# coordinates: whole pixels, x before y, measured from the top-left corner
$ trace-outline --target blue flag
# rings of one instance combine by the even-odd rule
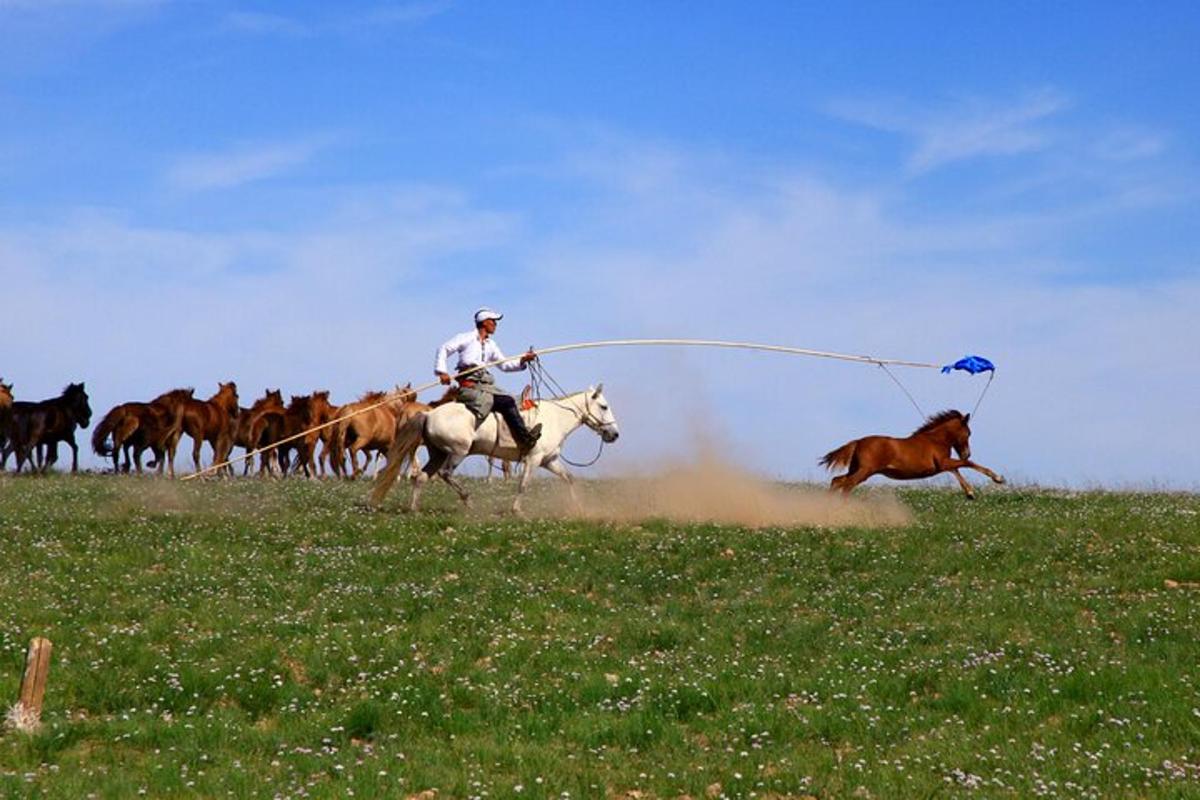
[[[995,372],[995,367],[992,362],[985,358],[979,356],[971,355],[963,358],[951,365],[943,366],[941,370],[943,374],[949,373],[953,370],[961,370],[966,371],[973,375],[988,371]]]

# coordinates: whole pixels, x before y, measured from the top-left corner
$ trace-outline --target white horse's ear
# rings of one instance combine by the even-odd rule
[[[598,398],[602,391],[603,387],[603,383],[596,386],[592,394],[593,399]]]

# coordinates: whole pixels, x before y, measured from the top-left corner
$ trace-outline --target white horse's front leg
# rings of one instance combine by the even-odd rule
[[[516,515],[522,515],[521,498],[529,483],[533,472],[533,458],[526,457],[521,463],[523,464],[523,472],[518,485],[517,491],[512,508],[512,512]]]
[[[577,512],[582,511],[582,505],[575,487],[575,483],[573,478],[559,458],[556,456],[542,465],[544,467],[553,474],[561,478],[566,482],[573,508]]]

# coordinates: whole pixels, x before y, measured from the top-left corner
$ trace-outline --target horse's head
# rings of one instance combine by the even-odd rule
[[[0,380],[0,405],[10,406],[13,400],[12,390],[13,386]]]
[[[83,382],[76,384],[69,384],[63,393],[63,397],[67,400],[71,415],[75,422],[82,427],[86,427],[90,424],[91,412],[88,395],[85,390],[85,386]]]
[[[231,381],[226,383],[219,383],[219,387],[218,392],[214,399],[218,399],[222,401],[225,408],[230,410],[231,414],[236,415],[239,400],[236,382]]]
[[[960,459],[966,460],[970,458],[970,448],[969,444],[970,430],[969,425],[970,413],[960,417],[957,424],[952,424],[950,428],[953,437],[951,446],[959,456]]]
[[[615,442],[619,436],[619,430],[617,422],[609,404],[602,391],[603,383],[593,388],[589,388],[585,394],[584,415],[583,421],[586,425],[597,433],[605,443]]]

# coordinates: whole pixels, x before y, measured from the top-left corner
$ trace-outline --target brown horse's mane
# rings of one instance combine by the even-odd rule
[[[194,387],[181,387],[162,393],[155,398],[156,400],[174,397],[186,396],[190,398],[194,393]]]
[[[382,400],[386,397],[387,393],[382,391],[371,390],[366,392],[360,397],[358,402],[376,402]]]
[[[911,435],[915,435],[927,432],[935,428],[952,419],[964,420],[964,415],[956,409],[948,409],[931,416],[917,429]]]

